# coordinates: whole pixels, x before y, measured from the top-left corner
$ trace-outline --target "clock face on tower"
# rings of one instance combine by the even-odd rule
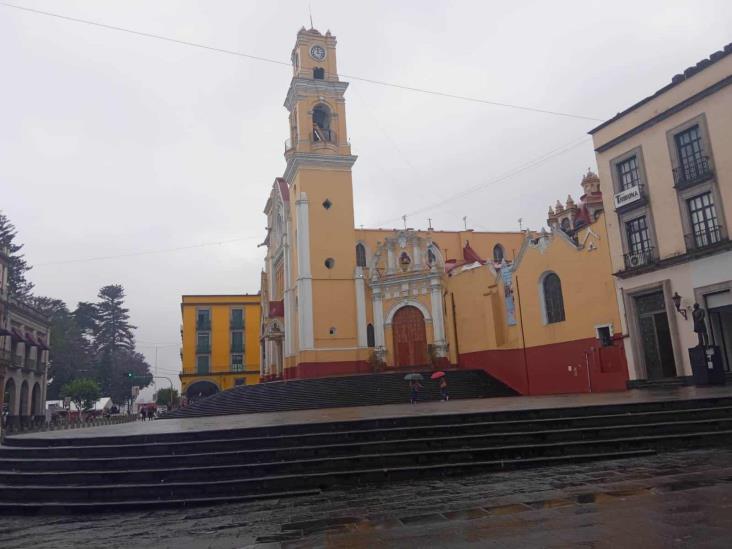
[[[325,49],[319,45],[313,45],[310,50],[310,54],[312,58],[318,61],[322,61],[325,59],[326,53]]]

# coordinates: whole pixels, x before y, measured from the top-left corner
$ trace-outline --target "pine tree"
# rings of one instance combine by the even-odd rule
[[[8,275],[8,287],[9,295],[18,299],[26,301],[30,298],[34,284],[26,279],[25,275],[32,268],[27,263],[21,251],[24,245],[15,243],[17,232],[15,227],[4,214],[0,211],[0,248],[5,248],[9,256]]]
[[[134,351],[134,337],[132,330],[136,328],[129,323],[129,309],[124,308],[124,288],[120,285],[107,285],[100,289],[97,297],[101,300],[95,305],[96,315],[96,324],[94,328],[94,339],[96,351],[100,355],[109,354],[113,355],[120,350]]]

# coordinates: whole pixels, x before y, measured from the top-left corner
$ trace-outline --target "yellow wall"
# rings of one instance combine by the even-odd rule
[[[619,311],[611,272],[609,246],[603,215],[592,225],[578,233],[579,242],[585,244],[578,249],[559,234],[552,234],[545,250],[526,245],[517,260],[513,280],[516,326],[507,326],[503,284],[487,266],[456,273],[448,279],[446,329],[450,342],[452,362],[455,346],[451,300],[454,296],[456,304],[459,350],[461,354],[491,349],[516,349],[522,346],[521,321],[526,346],[531,347],[596,337],[595,325],[612,324],[614,334],[621,332]],[[565,313],[565,321],[548,324],[543,321],[541,295],[539,287],[542,275],[549,271],[556,273],[561,281]]]
[[[222,390],[234,387],[236,379],[246,378],[246,384],[255,384],[259,382],[260,365],[259,336],[261,312],[259,295],[203,295],[199,296],[183,296],[181,305],[182,321],[182,368],[181,381],[183,394],[189,385],[197,381],[204,380],[212,381]],[[211,311],[210,351],[210,375],[197,375],[196,346],[197,341],[196,314],[198,308],[207,308]],[[231,309],[244,308],[244,372],[235,372],[231,371],[231,332],[230,321]]]

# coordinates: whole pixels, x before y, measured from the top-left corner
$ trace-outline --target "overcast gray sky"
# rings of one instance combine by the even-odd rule
[[[289,68],[21,11],[0,5],[0,207],[18,227],[38,293],[67,301],[92,300],[103,284],[124,284],[140,348],[153,363],[157,343],[159,373],[179,373],[180,294],[258,292],[266,220],[262,212],[273,178],[284,172],[283,143],[289,130],[283,102],[291,75]],[[429,1],[147,1],[15,0],[20,5],[288,62],[297,30],[307,24],[310,3],[316,28],[337,35],[340,73],[477,98],[605,119],[667,84],[674,75],[732,41],[732,1],[433,2]],[[474,103],[353,81],[347,93],[348,128],[354,153],[360,156],[354,170],[356,225],[397,227],[403,213],[410,213],[409,226],[425,228],[428,216],[437,229],[458,229],[467,215],[469,227],[484,230],[517,229],[519,216],[532,229],[544,224],[548,205],[570,193],[577,198],[581,174],[595,162],[589,138],[570,150],[505,179],[503,175],[565,145],[578,143],[595,122]]]

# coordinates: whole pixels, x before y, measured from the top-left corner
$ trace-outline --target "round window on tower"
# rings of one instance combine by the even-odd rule
[[[334,267],[335,261],[333,258],[327,258],[324,263],[325,267],[329,269],[331,269]]]

